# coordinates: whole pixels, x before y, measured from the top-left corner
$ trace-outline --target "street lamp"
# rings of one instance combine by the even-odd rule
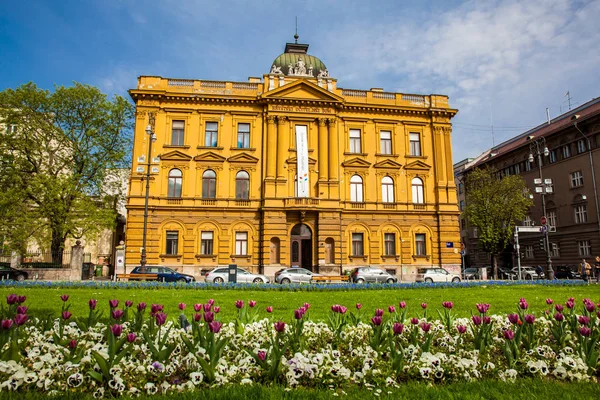
[[[535,138],[535,136],[529,136],[527,140],[530,140],[530,152],[528,160],[531,164],[534,160],[534,154],[537,156],[539,173],[539,184],[542,187],[536,187],[536,192],[541,193],[542,203],[542,212],[545,219],[546,214],[546,208],[545,195],[552,192],[552,183],[550,179],[544,181],[542,173],[542,154],[547,157],[550,154],[544,137]],[[548,231],[547,229],[543,231],[544,238],[543,238],[546,255],[547,270],[548,280],[554,280],[554,273],[552,265],[551,252]],[[538,182],[535,182],[537,186]]]
[[[150,182],[151,167],[152,145],[153,142],[156,141],[156,136],[153,131],[153,126],[154,119],[152,115],[150,117],[150,123],[146,128],[145,132],[149,135],[148,154],[147,162],[146,167],[146,179],[145,202],[144,212],[143,235],[140,265],[142,268],[146,266],[147,260],[146,244],[147,236],[147,231],[148,209],[149,198]]]
[[[576,114],[570,117],[574,124],[574,126],[581,135],[586,139],[591,171],[594,193],[595,204],[598,227],[600,233],[600,216],[598,200],[597,192],[595,175],[591,143],[589,139],[580,129],[577,124],[577,119],[580,118],[580,115]]]

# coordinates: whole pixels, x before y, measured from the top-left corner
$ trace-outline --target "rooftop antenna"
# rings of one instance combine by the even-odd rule
[[[492,147],[495,147],[495,141],[494,130],[493,117],[493,113],[491,101],[490,102],[490,121],[491,125],[492,143]]]
[[[296,15],[296,28],[294,37],[296,45],[298,42],[299,37],[298,32],[298,18]]]
[[[550,125],[551,123],[550,113],[549,108],[546,108],[547,120],[547,124]]]
[[[568,106],[569,112],[571,109],[571,100],[570,91],[567,91],[565,95],[566,98],[567,96]]]

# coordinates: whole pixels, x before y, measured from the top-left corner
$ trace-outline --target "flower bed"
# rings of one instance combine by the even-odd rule
[[[180,315],[169,320],[162,305],[112,301],[104,309],[93,299],[89,300],[89,313],[85,316],[71,315],[68,295],[63,295],[61,316],[57,319],[29,319],[25,296],[7,296],[7,307],[3,307],[0,329],[0,391],[37,391],[41,393],[56,394],[67,391],[93,393],[95,397],[192,391],[203,387],[236,384],[280,384],[291,387],[391,387],[413,380],[438,383],[484,379],[514,380],[519,377],[575,381],[597,380],[600,327],[600,310],[590,299],[584,299],[577,307],[574,299],[569,299],[562,305],[546,299],[547,311],[541,316],[532,315],[526,300],[522,298],[510,315],[492,315],[489,304],[476,304],[472,318],[454,318],[452,302],[445,301],[432,319],[428,304],[423,303],[419,310],[409,310],[405,301],[368,314],[359,303],[351,311],[343,305],[333,305],[327,322],[313,322],[310,318],[310,304],[304,304],[286,321],[259,319],[257,302],[238,300],[228,311],[237,313],[236,321],[226,324],[220,323],[221,307],[211,300],[188,307],[179,303]]]

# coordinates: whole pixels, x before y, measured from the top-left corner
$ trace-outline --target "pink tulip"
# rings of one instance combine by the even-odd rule
[[[582,335],[580,336],[589,337],[591,334],[591,329],[585,326],[583,326],[579,328],[579,333]]]
[[[427,303],[421,303],[421,305],[422,309],[426,309],[427,307]]]
[[[133,305],[133,301],[129,300],[125,301],[125,304],[126,308],[129,308]]]
[[[17,314],[26,314],[28,309],[28,307],[26,306],[17,306]]]
[[[343,306],[340,306],[339,312],[342,314],[345,314],[347,311],[347,307]]]
[[[201,321],[202,319],[202,314],[196,313],[194,315],[194,321],[197,322]]]
[[[429,332],[431,328],[431,324],[430,323],[423,322],[420,326],[423,331],[427,333],[428,332]]]
[[[207,323],[213,322],[214,320],[214,313],[210,312],[205,312],[204,315],[204,321]]]
[[[21,295],[17,296],[17,303],[21,304],[25,302],[26,300],[26,296],[19,296]]]
[[[3,330],[8,330],[12,327],[13,323],[13,320],[9,319],[5,320],[2,320],[0,324]]]
[[[396,322],[393,326],[393,333],[396,335],[401,335],[404,329],[404,325],[400,323]]]
[[[478,315],[473,315],[471,319],[472,319],[473,324],[477,326],[481,325],[483,321],[481,317]]]
[[[220,330],[222,326],[221,322],[217,321],[213,321],[208,324],[209,330],[213,333],[219,333]]]
[[[306,301],[303,305],[303,307],[306,311],[307,310],[312,306],[308,303]]]
[[[376,309],[375,314],[375,316],[380,317],[382,317],[384,313],[384,310],[382,309]]]
[[[142,302],[140,302],[139,304],[138,302],[137,308],[139,312],[141,312],[145,310],[146,308],[146,303]]]
[[[523,311],[524,310],[528,309],[528,304],[525,298],[520,298],[519,303],[519,309],[520,307]]]
[[[564,315],[558,312],[554,314],[554,317],[556,321],[560,322],[564,321]]]
[[[114,309],[111,314],[113,319],[118,320],[119,320],[123,317],[124,313],[123,310],[118,309]]]
[[[519,320],[519,315],[517,314],[509,314],[508,317],[509,322],[513,324],[517,324]]]
[[[371,320],[372,324],[376,326],[380,326],[382,323],[382,317],[380,316],[373,316]]]
[[[209,299],[207,303],[212,307],[212,305],[216,302],[212,299]]]
[[[203,304],[194,304],[194,306],[193,307],[195,312],[199,312],[203,310]]]
[[[479,303],[477,305],[476,303],[477,310],[482,314],[486,314],[490,307],[490,304],[484,303]]]
[[[514,331],[513,331],[509,329],[503,331],[504,338],[507,340],[513,340],[514,338]]]
[[[388,309],[389,313],[394,313],[396,312],[396,308],[392,305],[388,306]]]
[[[111,330],[113,334],[115,337],[119,337],[121,335],[122,331],[122,325],[116,324],[111,326]]]
[[[356,307],[357,310],[360,310],[362,308],[362,304],[360,303],[356,303],[355,307]]]
[[[109,306],[112,308],[116,308],[118,306],[119,302],[118,300],[114,299],[113,300],[109,300]]]
[[[130,332],[132,333],[127,334],[127,341],[128,343],[132,343],[136,340],[136,336],[137,337],[135,332]]]
[[[555,306],[555,310],[560,313],[562,313],[564,309],[563,305],[559,304],[556,304]]]
[[[283,332],[285,329],[286,323],[282,321],[277,321],[279,322],[274,323],[274,329],[278,332]]]
[[[11,294],[7,296],[7,304],[12,305],[18,302],[18,296],[15,294]]]
[[[258,351],[257,356],[261,361],[265,361],[267,353],[266,352],[261,350],[262,351]]]
[[[491,324],[491,318],[488,316],[484,316],[483,319],[483,323],[488,325]]]
[[[249,304],[248,302],[250,308],[254,308],[256,306],[257,302],[253,300],[249,300]]]
[[[554,302],[551,298],[547,298],[546,300],[546,304],[548,305],[552,305]]]
[[[569,309],[573,309],[575,305],[574,301],[572,301],[568,300],[565,304],[565,306]]]
[[[211,311],[211,309],[214,303],[207,303],[205,304],[204,305],[204,311],[206,312]]]
[[[28,319],[28,316],[25,314],[17,314],[14,319],[15,324],[18,326],[24,325]]]
[[[411,318],[410,322],[412,323],[410,324],[417,325],[419,323],[419,319],[414,317],[412,318]]]
[[[97,300],[95,299],[90,299],[88,302],[89,307],[92,311],[96,309],[97,304]]]
[[[452,303],[454,302],[448,301],[444,301],[442,304],[443,307],[447,309],[452,309],[454,304]]]
[[[465,333],[467,329],[466,326],[462,325],[458,325],[457,328],[457,332],[458,330],[459,334],[463,334]]]
[[[70,341],[68,346],[69,346],[70,349],[76,349],[77,345],[77,341],[74,339]]]
[[[166,323],[167,316],[168,315],[162,312],[158,312],[160,313],[155,314],[156,324],[159,326],[161,326]]]
[[[304,308],[300,308],[294,311],[294,318],[298,320],[303,318],[304,312],[305,314]]]
[[[73,314],[69,311],[63,311],[62,313],[62,317],[64,320],[68,320],[72,315]]]
[[[60,296],[60,297],[63,302],[67,302],[69,298],[69,295],[64,294]]]
[[[273,307],[271,306],[267,306],[266,308],[266,312],[268,313],[272,313],[273,311]]]
[[[220,312],[220,307],[218,306],[214,306],[213,309],[214,313],[216,314]]]
[[[181,311],[185,310],[186,306],[186,304],[184,303],[179,303],[178,307]]]
[[[590,321],[590,318],[582,315],[578,317],[578,322],[583,325],[588,325]]]
[[[244,304],[245,303],[241,300],[237,300],[235,303],[236,308],[240,309],[243,308]]]
[[[530,324],[534,324],[535,320],[535,316],[531,314],[526,314],[524,318],[526,323]]]
[[[407,305],[405,301],[401,301],[400,303],[399,301],[399,308],[404,309],[405,309]]]

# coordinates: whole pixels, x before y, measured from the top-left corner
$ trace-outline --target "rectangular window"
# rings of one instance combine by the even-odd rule
[[[177,255],[178,253],[178,231],[166,231],[166,254],[169,255]]]
[[[248,123],[239,123],[238,126],[238,148],[250,148],[250,124]]]
[[[460,220],[460,226],[461,230],[464,230],[466,226],[465,220],[464,218]]]
[[[361,131],[358,129],[350,129],[350,153],[361,153]]]
[[[248,239],[248,233],[246,232],[236,232],[235,239],[236,240],[235,247],[235,255],[247,255]]]
[[[520,174],[520,164],[515,164],[514,166],[514,170],[515,174]]]
[[[207,232],[201,232],[201,252],[199,252],[203,255],[212,255],[213,253],[213,234],[212,230]]]
[[[530,171],[532,169],[532,165],[529,161],[525,161],[525,171]]]
[[[352,233],[352,255],[355,256],[363,256],[364,254],[363,237],[363,233]]]
[[[587,150],[587,147],[584,140],[582,139],[577,141],[577,151],[579,155]]]
[[[558,244],[559,243],[551,243],[551,247],[552,257],[557,258],[561,257],[560,256],[560,248]]]
[[[172,123],[172,134],[171,145],[176,146],[183,146],[184,144],[184,121],[178,120],[173,120]]]
[[[465,205],[465,204],[464,200],[460,200],[459,205],[459,207],[460,211],[464,211]]]
[[[205,137],[205,146],[208,147],[217,147],[218,137],[218,123],[216,122],[206,122]]]
[[[418,133],[411,132],[410,134],[409,132],[410,150],[410,155],[413,156],[421,156],[421,151],[420,134]]]
[[[392,146],[391,131],[380,131],[380,150],[381,154],[391,155],[392,153]]]
[[[571,154],[570,153],[570,146],[568,145],[566,145],[562,147],[562,155],[563,159],[569,158]]]
[[[579,224],[582,223],[586,223],[587,221],[587,208],[586,204],[579,204],[581,205],[577,205],[574,207],[575,217],[575,223]]]
[[[579,255],[582,256],[589,256],[591,253],[591,245],[589,240],[581,240],[583,241],[578,241],[578,245]]]
[[[549,226],[555,227],[557,226],[556,221],[557,223],[557,216],[555,211],[549,211],[547,214],[547,221]]]
[[[387,256],[394,256],[396,255],[395,242],[395,234],[393,233],[385,233],[384,236],[384,254]]]
[[[525,258],[529,259],[533,259],[534,257],[534,247],[531,245],[526,245],[525,248]]]
[[[479,228],[475,227],[473,229],[473,238],[478,238],[478,229]]]
[[[549,154],[549,159],[550,163],[555,163],[557,160],[557,151],[555,150],[551,150]]]
[[[573,188],[583,186],[583,175],[581,171],[577,171],[570,174],[571,186]]]
[[[459,183],[458,188],[458,192],[459,194],[463,194],[464,190],[464,185],[463,183]]]
[[[419,234],[415,234],[415,247],[416,255],[423,256],[427,255],[426,248],[426,236],[425,234],[417,233]]]

